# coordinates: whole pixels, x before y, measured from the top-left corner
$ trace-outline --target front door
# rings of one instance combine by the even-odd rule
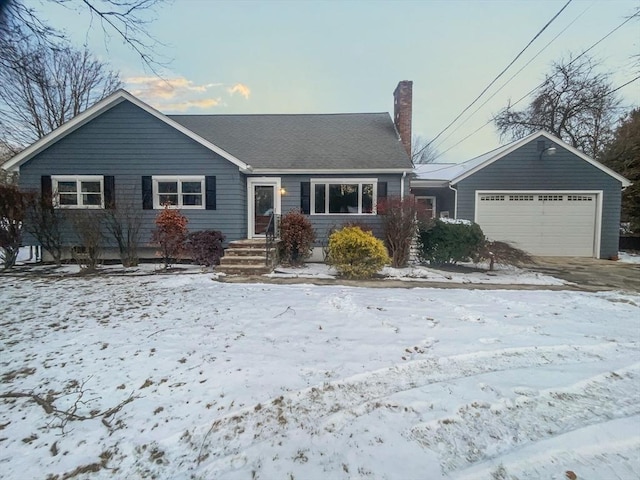
[[[280,214],[280,178],[269,178],[248,178],[248,192],[249,196],[248,201],[248,238],[259,238],[265,236],[272,214]]]

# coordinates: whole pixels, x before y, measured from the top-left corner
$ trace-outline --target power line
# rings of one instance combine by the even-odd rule
[[[493,98],[534,60],[578,20],[596,3],[592,3],[584,10],[562,30],[543,47],[526,63],[505,82],[490,96],[479,106],[437,145],[435,147],[436,150],[457,131]]]
[[[527,44],[506,67],[502,70],[476,98],[456,117],[426,145],[416,154],[418,154],[429,146],[447,130],[468,110],[474,105],[495,82],[513,65],[528,48],[548,27],[566,8],[573,0],[568,0],[564,6],[557,12]]]
[[[638,12],[628,18],[604,36],[578,55],[567,64],[567,67],[570,66],[580,58],[585,55],[603,41],[614,33],[623,26],[634,18],[640,15],[640,12]],[[529,96],[545,84],[547,80],[546,80],[539,84],[511,105],[512,106],[516,105]]]
[[[493,122],[492,118],[469,134],[460,140],[452,146],[442,152],[437,154],[434,158],[435,160],[457,146],[462,143],[475,134]],[[598,100],[603,98],[618,91],[619,90],[640,79],[640,74],[634,78],[615,88],[599,96],[594,98],[594,100]]]
[[[629,17],[589,47],[578,55],[566,65],[569,66],[594,48],[634,18],[640,16],[640,12],[637,12]],[[494,121],[491,119],[484,124],[443,152],[437,155],[434,160],[469,138]],[[539,84],[517,100],[517,101],[510,105],[512,107],[518,104],[529,96],[545,84],[547,80],[546,80]],[[640,77],[637,77],[618,87],[614,90],[606,93],[604,96],[619,90],[622,88],[639,79]],[[427,148],[433,141],[423,147],[423,149]],[[475,110],[472,115],[476,113]]]

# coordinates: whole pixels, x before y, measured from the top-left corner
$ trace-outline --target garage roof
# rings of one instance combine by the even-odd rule
[[[574,154],[580,158],[621,182],[623,187],[631,186],[631,182],[611,169],[592,159],[583,153],[554,136],[544,131],[540,131],[505,145],[462,163],[436,163],[417,165],[414,170],[416,184],[455,184],[489,165],[524,145],[538,138],[543,137]]]

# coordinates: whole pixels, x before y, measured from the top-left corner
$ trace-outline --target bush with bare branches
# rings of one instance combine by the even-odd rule
[[[106,229],[111,235],[116,242],[123,267],[128,267],[137,266],[139,262],[138,250],[140,239],[140,230],[142,223],[142,212],[134,206],[132,201],[125,201],[108,205],[104,215],[104,224]],[[123,194],[118,197],[125,198],[134,198]]]
[[[71,216],[72,226],[75,234],[78,240],[78,245],[73,247],[72,251],[72,255],[80,267],[81,271],[88,272],[94,272],[102,258],[104,235],[103,217],[102,212],[88,210],[86,211],[75,211]]]
[[[36,240],[52,257],[57,266],[61,265],[63,245],[63,229],[66,223],[65,217],[61,211],[53,207],[52,198],[48,195],[33,196],[27,214],[26,229]]]
[[[392,261],[391,265],[396,268],[405,267],[408,263],[412,242],[415,237],[420,224],[427,221],[427,211],[423,206],[416,202],[415,197],[405,197],[393,196],[378,202],[378,213],[382,219],[385,244]]]
[[[0,184],[0,266],[4,269],[8,269],[14,266],[17,258],[22,241],[23,226],[28,206],[28,195],[22,192],[15,186]]]
[[[533,263],[533,259],[528,253],[513,246],[506,242],[486,240],[479,250],[476,260],[489,260],[489,270],[493,272],[495,264],[519,266]]]

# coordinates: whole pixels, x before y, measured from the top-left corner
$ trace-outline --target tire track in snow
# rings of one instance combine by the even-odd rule
[[[639,394],[640,362],[624,369],[596,376],[565,388],[544,391],[537,397],[519,397],[514,400],[506,399],[493,404],[476,402],[461,406],[456,415],[413,427],[408,436],[424,447],[439,454],[443,471],[452,472],[489,459],[498,457],[513,450],[591,425],[640,414],[640,404],[637,400]]]
[[[575,471],[579,478],[606,479],[625,479],[640,478],[640,432],[638,432],[639,416],[618,419],[589,426],[548,439],[542,440],[508,453],[497,459],[491,459],[452,473],[448,476],[457,480],[474,480],[480,478],[517,478],[521,480],[529,479],[558,478],[567,470]]]
[[[637,343],[620,344],[609,342],[595,345],[534,347],[512,348],[415,361],[361,374],[345,379],[327,383],[278,397],[265,404],[260,404],[234,412],[218,419],[208,426],[197,427],[186,439],[197,457],[175,459],[174,464],[189,466],[199,464],[204,469],[209,464],[228,456],[233,456],[255,444],[297,428],[313,433],[322,430],[331,432],[341,428],[355,417],[365,414],[377,407],[375,401],[399,392],[422,387],[431,384],[489,373],[545,365],[559,365],[594,362],[610,356],[624,356],[638,349]],[[173,437],[166,440],[172,442],[177,440]]]

